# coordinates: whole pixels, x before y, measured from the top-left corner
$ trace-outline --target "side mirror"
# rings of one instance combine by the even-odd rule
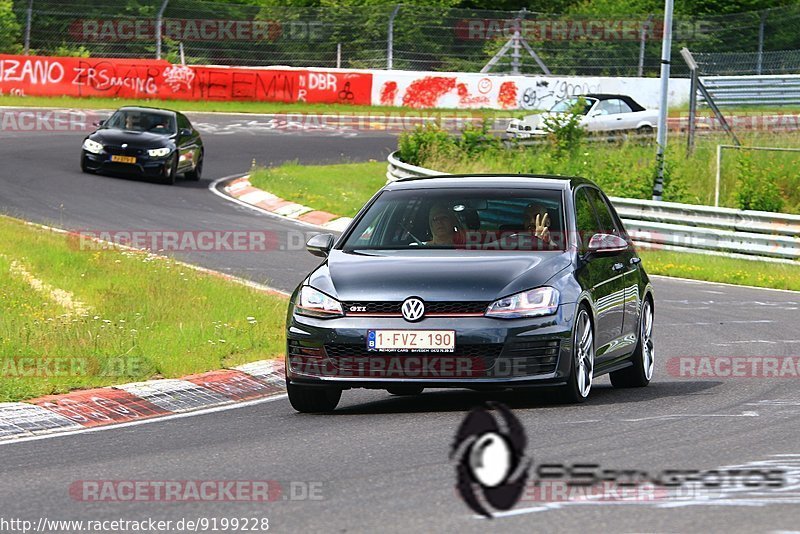
[[[183,137],[187,137],[192,135],[192,130],[188,128],[184,128],[180,130],[180,136]]]
[[[596,254],[613,253],[622,252],[628,249],[628,242],[620,236],[612,234],[599,233],[593,235],[589,241],[588,252]]]
[[[103,126],[105,124],[106,120],[98,120],[100,121],[95,121],[93,124],[94,126],[99,127]]]
[[[309,253],[316,256],[323,257],[327,257],[334,243],[334,236],[331,234],[318,234],[309,239],[306,246]]]

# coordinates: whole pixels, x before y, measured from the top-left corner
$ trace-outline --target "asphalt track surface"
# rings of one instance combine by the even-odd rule
[[[614,390],[605,377],[597,381],[589,401],[580,407],[555,404],[546,393],[509,396],[465,391],[434,390],[414,398],[392,397],[381,391],[345,391],[339,409],[332,415],[296,415],[285,398],[225,411],[0,446],[0,514],[3,518],[40,519],[171,519],[211,517],[268,517],[273,531],[424,531],[705,532],[799,531],[800,526],[800,391],[797,378],[680,378],[667,374],[667,359],[685,356],[797,356],[800,351],[800,294],[655,278],[657,367],[654,381],[646,389]],[[303,162],[380,159],[395,145],[393,136],[371,133],[343,137],[326,133],[227,132],[225,126],[236,117],[202,117],[226,133],[205,133],[207,151],[206,176],[201,183],[182,182],[173,187],[132,180],[80,174],[77,165],[81,133],[0,133],[0,206],[7,213],[31,220],[76,229],[266,229],[284,235],[308,229],[236,206],[207,192],[209,180],[246,171],[253,157],[263,164],[297,159]],[[519,503],[512,512],[489,520],[478,518],[455,496],[454,469],[447,456],[456,429],[469,409],[491,398],[507,402],[525,426],[534,463],[598,463],[605,469],[647,471],[753,466],[783,469],[788,485],[774,490],[740,489],[680,501]],[[79,480],[273,480],[321,484],[323,499],[255,503],[81,502],[69,497],[69,485]],[[268,253],[225,253],[185,254],[187,260],[290,290],[316,262],[304,251],[278,250]]]

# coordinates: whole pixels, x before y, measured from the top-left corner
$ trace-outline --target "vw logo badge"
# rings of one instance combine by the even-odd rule
[[[127,143],[123,143],[121,146],[121,148],[125,149],[126,147],[127,149],[128,145]]]
[[[402,305],[401,310],[404,319],[411,322],[414,322],[422,319],[425,309],[424,305],[421,299],[414,297],[412,297],[405,300]]]

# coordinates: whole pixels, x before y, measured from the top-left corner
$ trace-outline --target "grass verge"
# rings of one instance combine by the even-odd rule
[[[353,215],[385,182],[386,163],[382,162],[368,162],[337,165],[305,166],[293,164],[267,169],[258,169],[251,178],[251,182],[257,187],[271,192],[283,198],[340,215]],[[648,273],[693,279],[769,288],[795,290],[800,291],[800,265],[782,264],[662,250],[640,250],[641,255]]]
[[[161,377],[177,377],[272,357],[283,352],[286,298],[271,295],[183,267],[174,261],[146,253],[115,250],[81,250],[74,238],[0,216],[0,401],[13,401],[72,390]]]
[[[642,261],[648,273],[653,274],[740,285],[800,291],[800,262],[796,265],[747,260],[728,257],[686,253],[663,250],[639,250]]]
[[[258,168],[251,175],[250,181],[255,186],[288,200],[342,216],[353,216],[386,181],[386,162],[371,161],[363,163],[349,163],[330,165],[314,165],[308,166],[291,163],[269,168]]]
[[[284,113],[351,114],[349,115],[400,113],[407,115],[429,116],[435,113],[444,116],[493,118],[498,117],[518,117],[528,113],[511,110],[497,110],[487,109],[465,110],[450,108],[442,108],[422,110],[416,110],[405,107],[334,104],[325,104],[298,102],[287,103],[281,102],[208,101],[195,101],[148,99],[135,99],[88,97],[63,97],[16,96],[6,95],[0,97],[0,106],[44,107],[86,109],[114,109],[126,105],[138,105],[168,108],[179,111],[249,113],[271,114]]]

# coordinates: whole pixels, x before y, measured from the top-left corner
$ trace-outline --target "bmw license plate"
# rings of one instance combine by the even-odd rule
[[[367,341],[367,349],[376,351],[439,352],[453,352],[455,348],[455,330],[368,330]]]
[[[111,161],[114,162],[122,163],[135,164],[136,162],[136,157],[128,156],[116,155],[112,155],[111,157]]]

